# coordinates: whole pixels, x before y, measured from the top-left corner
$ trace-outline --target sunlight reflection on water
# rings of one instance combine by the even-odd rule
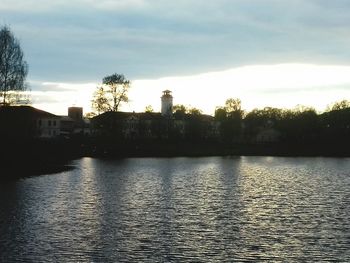
[[[0,232],[1,262],[161,262],[223,262],[261,260],[272,261],[350,261],[350,164],[349,159],[311,158],[238,157],[234,158],[209,157],[205,158],[141,158],[117,160],[102,160],[86,158],[76,161],[76,169],[58,174],[23,179],[15,183],[0,186]]]

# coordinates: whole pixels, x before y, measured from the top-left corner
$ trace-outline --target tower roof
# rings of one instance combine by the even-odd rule
[[[162,95],[163,99],[165,97],[172,98],[172,94],[170,93],[173,93],[169,90],[164,90],[163,93],[163,97]]]

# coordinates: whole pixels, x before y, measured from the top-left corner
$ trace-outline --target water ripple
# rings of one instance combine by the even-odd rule
[[[110,161],[85,158],[76,161],[76,169],[58,174],[25,179],[0,186],[0,248],[0,262],[248,262],[255,261],[278,262],[350,262],[350,159],[248,157],[232,158],[210,157],[211,158],[131,159]]]

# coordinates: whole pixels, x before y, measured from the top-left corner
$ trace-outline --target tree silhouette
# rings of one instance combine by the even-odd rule
[[[202,110],[201,110],[197,108],[193,107],[189,109],[188,108],[188,113],[192,115],[197,115],[198,116],[202,114]]]
[[[14,36],[8,27],[5,26],[0,29],[0,97],[2,100],[1,104],[6,105],[12,104],[20,99],[20,92],[26,90],[25,80],[27,75],[28,69],[27,63],[24,60],[24,56],[22,51],[18,40]]]
[[[241,139],[242,125],[243,111],[241,108],[241,100],[239,99],[230,98],[226,100],[224,107],[217,107],[215,111],[215,120],[220,121],[220,127],[219,127],[221,139],[224,141],[229,142],[237,141]]]
[[[343,109],[350,108],[350,101],[346,100],[342,100],[334,103],[333,104],[329,110],[329,108],[327,109],[328,111],[333,110],[341,110]]]
[[[103,82],[101,86],[97,87],[97,88],[93,96],[92,105],[93,109],[97,111],[99,114],[104,112],[109,111],[117,112],[121,103],[130,101],[127,94],[130,87],[130,81],[125,78],[123,74],[113,74],[103,78]]]
[[[153,107],[151,106],[153,105],[147,105],[145,108],[145,112],[148,113],[153,113],[154,111]]]

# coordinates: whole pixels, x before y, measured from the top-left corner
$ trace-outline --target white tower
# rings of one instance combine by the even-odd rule
[[[173,102],[173,97],[170,90],[164,90],[161,99],[161,112],[162,116],[164,116],[168,117],[172,116]]]

